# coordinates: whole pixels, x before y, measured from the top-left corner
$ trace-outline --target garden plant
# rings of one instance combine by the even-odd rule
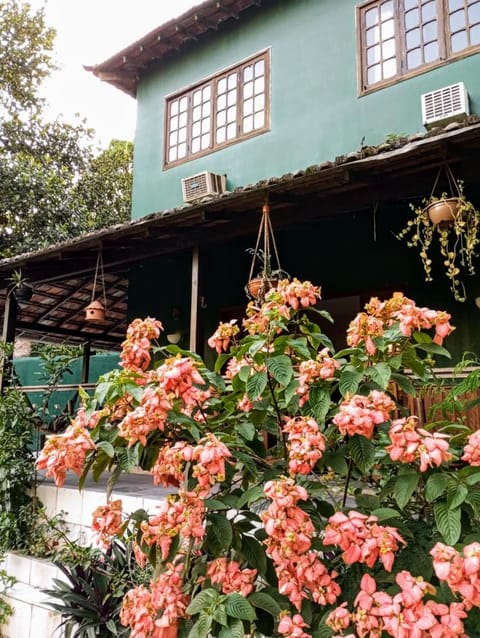
[[[110,471],[106,502],[93,513],[92,526],[105,549],[119,541],[131,545],[139,565],[153,569],[149,583],[132,587],[124,597],[119,620],[133,638],[280,636],[299,638],[337,636],[353,637],[444,638],[480,636],[480,432],[470,431],[462,420],[421,422],[404,409],[401,394],[414,396],[433,381],[434,358],[450,356],[442,341],[453,331],[448,313],[420,307],[400,292],[385,300],[373,298],[349,325],[344,349],[336,353],[320,325],[327,326],[328,314],[314,309],[321,295],[318,286],[295,279],[267,292],[263,305],[248,304],[243,325],[222,322],[208,342],[219,354],[213,371],[197,355],[172,346],[161,348],[155,344],[163,325],[154,317],[132,321],[122,347],[121,368],[101,377],[93,397],[83,396],[83,405],[65,433],[49,438],[37,462],[61,486],[68,470],[78,473],[81,488],[89,472],[96,478]],[[123,512],[121,500],[110,498],[117,476],[138,467],[151,472],[154,484],[170,492],[153,512]]]

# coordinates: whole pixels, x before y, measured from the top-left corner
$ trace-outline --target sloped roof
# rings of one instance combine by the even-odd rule
[[[141,73],[153,62],[159,62],[172,53],[177,51],[190,42],[200,38],[209,31],[221,28],[224,23],[239,18],[239,15],[252,7],[261,5],[262,0],[207,0],[150,32],[140,39],[122,50],[103,62],[92,66],[85,66],[86,70],[130,95],[135,97],[138,83]]]
[[[46,249],[0,260],[0,310],[3,314],[8,286],[8,278],[14,269],[20,269],[32,282],[35,292],[31,300],[20,307],[19,327],[26,336],[79,343],[89,339],[95,347],[110,348],[118,347],[124,336],[127,325],[128,274],[131,268],[162,255],[186,251],[197,245],[207,247],[239,237],[255,236],[260,218],[262,204],[267,193],[270,199],[273,225],[278,229],[333,215],[344,214],[371,207],[373,198],[378,203],[419,198],[429,193],[439,165],[447,159],[455,172],[468,183],[478,182],[478,163],[480,156],[480,116],[471,116],[464,124],[452,123],[445,128],[374,147],[365,147],[314,166],[240,187],[215,198],[156,212],[137,220],[114,226],[54,245]],[[105,322],[97,324],[85,322],[84,307],[90,303],[98,250],[102,249],[107,299],[107,317]]]

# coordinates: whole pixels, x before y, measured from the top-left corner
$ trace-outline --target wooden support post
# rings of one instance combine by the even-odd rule
[[[198,246],[195,246],[192,251],[191,289],[190,327],[190,341],[189,348],[192,352],[196,352],[197,348],[198,315],[199,276],[199,250]]]
[[[1,365],[0,390],[0,394],[3,394],[4,390],[9,386],[11,380],[12,370],[13,348],[15,340],[16,323],[18,307],[15,298],[13,294],[8,294],[6,300],[4,314],[4,318],[2,335],[2,339],[5,344],[12,346],[12,353],[4,356]]]
[[[92,342],[88,341],[84,343],[83,350],[82,363],[81,380],[81,384],[85,384],[88,383],[89,371],[90,367],[91,347],[91,343]]]

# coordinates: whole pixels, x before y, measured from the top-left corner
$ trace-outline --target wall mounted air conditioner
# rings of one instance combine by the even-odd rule
[[[226,175],[221,175],[206,171],[200,173],[187,178],[182,178],[182,189],[184,202],[189,203],[200,199],[204,197],[221,194],[226,191]]]
[[[458,83],[448,86],[426,93],[421,96],[422,113],[423,123],[427,129],[435,125],[442,124],[457,120],[463,120],[469,113],[469,105],[468,94],[463,82]]]

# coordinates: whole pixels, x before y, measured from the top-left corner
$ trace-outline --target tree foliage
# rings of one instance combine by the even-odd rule
[[[2,101],[2,117],[0,123],[0,255],[7,256],[42,248],[52,244],[129,218],[130,206],[132,143],[113,141],[107,149],[99,153],[93,144],[94,133],[80,117],[72,124],[58,119],[49,122],[44,115],[45,102],[39,91],[43,80],[56,68],[52,58],[55,30],[46,25],[43,8],[34,12],[29,5],[18,0],[0,1],[0,29],[2,44],[0,55],[0,97]]]

